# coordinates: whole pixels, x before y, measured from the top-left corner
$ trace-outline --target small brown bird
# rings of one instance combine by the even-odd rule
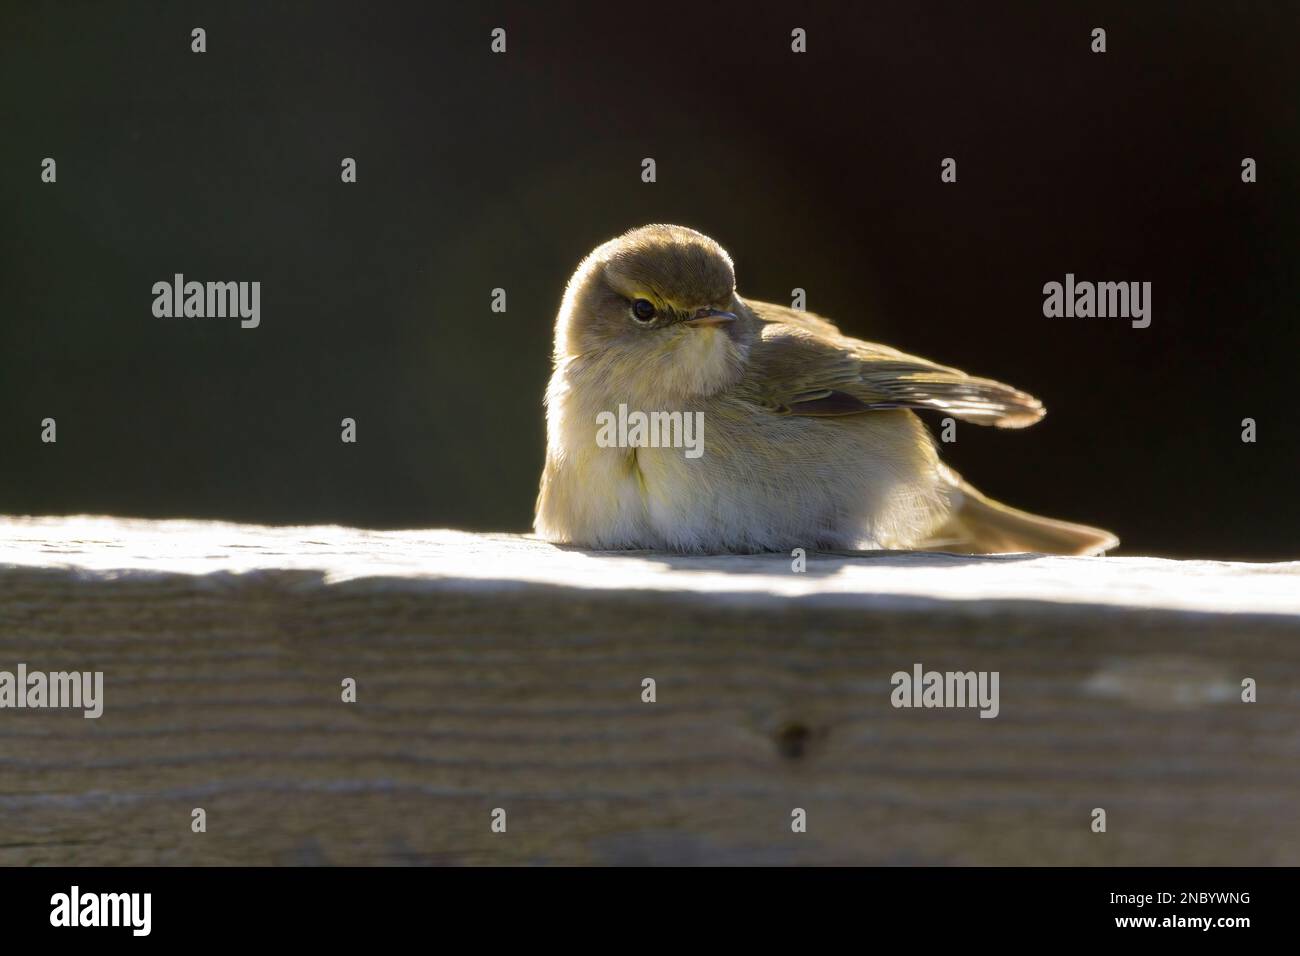
[[[1019,429],[1044,417],[1040,401],[1012,387],[843,335],[832,322],[807,312],[739,297],[731,258],[716,242],[691,228],[650,224],[607,242],[587,256],[570,279],[557,317],[553,374],[547,394],[548,450],[536,509],[535,530],[547,540],[605,549],[658,549],[688,552],[742,552],[876,548],[940,550],[973,553],[1033,551],[1066,554],[1097,554],[1119,544],[1107,531],[1024,513],[985,497],[939,460],[933,438],[913,410],[930,410],[977,424]]]

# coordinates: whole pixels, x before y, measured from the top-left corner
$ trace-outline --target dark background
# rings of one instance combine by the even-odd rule
[[[1298,557],[1297,296],[1298,4],[1050,4],[375,4],[4,4],[0,33],[0,512],[207,517],[262,522],[528,530],[545,441],[541,399],[549,371],[551,324],[566,278],[585,252],[626,228],[657,220],[691,225],[717,238],[734,256],[742,295],[787,303],[793,286],[847,331],[1017,385],[1042,397],[1050,415],[1030,431],[1002,432],[961,424],[946,457],[985,491],[1018,506],[1117,530],[1125,553],[1264,558]],[[235,319],[155,319],[151,286],[178,271],[188,279],[262,281],[262,327],[244,331]],[[1042,283],[1078,279],[1153,282],[1153,325],[1140,331],[1122,319],[1044,319]],[[940,159],[957,158],[958,184],[940,183]],[[490,54],[489,31],[507,28],[508,53]],[[792,27],[808,30],[809,53],[789,52]],[[342,417],[358,420],[358,444],[339,442]],[[1108,53],[1089,52],[1092,27],[1108,29]],[[357,158],[357,184],[339,182],[342,157]],[[507,288],[508,313],[490,312],[490,289]],[[190,53],[192,27],[207,29],[208,53]],[[44,156],[58,160],[58,184],[39,181]],[[57,418],[58,444],[40,442],[40,421]],[[658,183],[640,182],[644,156],[658,160]],[[1258,160],[1258,183],[1240,182],[1244,156]],[[1258,443],[1241,443],[1242,418],[1258,420]]]

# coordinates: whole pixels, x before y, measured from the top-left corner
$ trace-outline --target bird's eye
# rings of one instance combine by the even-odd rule
[[[656,315],[656,308],[650,301],[643,299],[636,299],[632,305],[632,313],[634,318],[640,322],[648,322],[654,319]]]

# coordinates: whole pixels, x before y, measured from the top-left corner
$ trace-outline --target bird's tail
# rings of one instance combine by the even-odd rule
[[[1096,555],[1115,548],[1120,542],[1115,535],[1105,530],[1030,514],[988,498],[947,467],[941,465],[949,485],[953,508],[947,521],[921,545],[921,549],[981,554],[1015,552],[1032,552],[1073,555]]]

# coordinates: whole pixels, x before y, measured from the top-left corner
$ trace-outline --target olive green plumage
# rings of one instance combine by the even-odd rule
[[[652,224],[605,243],[584,259],[570,280],[557,318],[553,375],[547,394],[548,452],[536,509],[536,531],[549,540],[600,548],[649,548],[696,552],[789,550],[793,548],[933,548],[977,552],[1030,550],[1063,553],[1097,553],[1118,543],[1109,532],[1023,513],[984,497],[939,461],[933,440],[913,410],[931,410],[977,424],[1019,429],[1043,418],[1039,400],[1013,387],[844,335],[827,318],[738,296],[732,260],[714,240],[684,227]],[[694,460],[673,447],[604,447],[597,439],[599,417],[620,408],[694,416],[702,425],[702,454]]]

